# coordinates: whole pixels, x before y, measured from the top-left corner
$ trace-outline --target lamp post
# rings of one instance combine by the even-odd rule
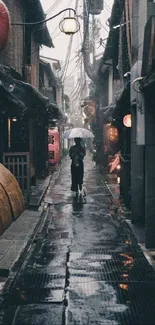
[[[78,32],[80,28],[80,24],[77,18],[76,11],[72,8],[66,8],[62,10],[53,16],[52,16],[41,21],[29,22],[11,22],[9,11],[7,7],[2,0],[0,0],[0,52],[4,49],[8,42],[10,33],[10,27],[13,26],[37,26],[45,23],[55,18],[61,14],[66,11],[68,11],[68,16],[61,20],[59,26],[60,30],[67,35],[72,35]]]
[[[11,25],[14,26],[35,26],[43,24],[55,18],[64,12],[67,11],[69,12],[68,17],[66,17],[60,21],[59,25],[60,31],[66,34],[67,35],[73,35],[77,32],[78,32],[80,28],[80,24],[77,18],[76,11],[72,8],[65,8],[53,16],[52,16],[41,21],[31,22],[26,23],[18,22],[12,22]],[[70,14],[73,13],[73,15]]]

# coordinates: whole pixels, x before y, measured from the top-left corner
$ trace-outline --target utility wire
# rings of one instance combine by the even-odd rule
[[[56,39],[62,32],[60,31],[58,34],[53,37],[52,35],[52,40]]]
[[[63,0],[56,0],[53,5],[51,5],[49,9],[46,11],[46,15],[47,15],[52,11],[56,9],[61,3]]]
[[[73,90],[72,91],[69,95],[69,97],[73,97],[78,89],[80,85],[81,82],[78,78],[77,83]],[[73,94],[73,95],[72,96],[72,94]]]
[[[67,8],[66,10],[66,8],[62,10],[56,14],[51,17],[45,19],[40,21],[34,22],[25,22],[27,23],[19,22],[15,22],[11,23],[11,25],[16,26],[33,26],[42,25],[42,24],[47,22],[59,16],[59,15],[67,10],[69,10],[74,12],[75,15],[76,13],[76,11],[72,8]]]
[[[100,24],[107,33],[109,32],[106,28],[100,21],[99,19],[99,22]]]
[[[52,33],[54,38],[55,38],[54,33],[55,35],[55,33],[59,28],[59,26],[56,26]],[[69,0],[68,5],[67,3],[67,7],[70,7],[72,0]],[[66,14],[66,11],[62,17],[62,21],[63,20]],[[57,34],[56,38],[57,37],[61,32],[58,34]]]
[[[81,92],[81,85],[80,83],[79,87],[74,95],[70,97],[72,102],[74,102],[79,96]],[[75,98],[75,96],[76,96],[76,97]]]
[[[105,1],[105,9],[109,12],[111,13],[111,9],[110,8],[106,3]]]
[[[66,76],[64,80],[68,79],[74,72],[75,75],[75,71],[78,67],[79,70],[79,63],[78,60],[75,66],[71,72],[70,71],[69,75]]]
[[[73,35],[71,35],[70,38],[70,40],[67,53],[66,60],[62,75],[62,79],[64,80],[66,76],[68,68],[70,58],[72,45],[73,39]],[[77,10],[79,0],[76,0],[75,9],[75,13]]]
[[[104,3],[107,7],[107,9],[108,7],[111,13],[111,8],[110,7],[105,0]]]
[[[81,89],[80,89],[78,94],[77,95],[72,101],[72,102],[76,101],[80,94],[81,93]],[[83,87],[80,88],[83,88],[85,86],[86,82],[84,82]]]

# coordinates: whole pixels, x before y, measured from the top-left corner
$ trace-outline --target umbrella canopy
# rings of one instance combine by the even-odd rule
[[[94,138],[94,137],[93,133],[88,130],[83,128],[80,128],[76,127],[78,128],[73,128],[68,130],[64,132],[63,137],[64,138],[72,139],[75,138]]]

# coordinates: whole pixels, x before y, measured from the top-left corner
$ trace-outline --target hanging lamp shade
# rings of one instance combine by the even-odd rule
[[[0,0],[0,52],[4,49],[7,44],[9,39],[10,29],[11,24],[10,23],[10,17],[9,12],[6,6],[2,0]]]
[[[77,17],[71,17],[69,14],[69,16],[64,18],[60,23],[59,25],[60,31],[66,34],[67,35],[73,35],[79,31],[80,27],[80,25],[77,19],[75,18]]]
[[[123,123],[126,127],[130,128],[132,125],[131,114],[126,114],[128,115],[125,115],[123,119]]]

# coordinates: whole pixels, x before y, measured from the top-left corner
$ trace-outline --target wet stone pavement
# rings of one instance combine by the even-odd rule
[[[43,231],[38,234],[29,252],[23,267],[10,288],[5,294],[3,313],[0,324],[8,325],[126,325],[155,324],[155,273],[145,258],[136,240],[126,225],[120,222],[111,203],[107,189],[102,181],[99,173],[89,156],[85,160],[85,178],[84,187],[86,191],[86,200],[77,200],[70,191],[70,160],[66,161],[61,171],[59,179],[54,188],[49,187],[45,200],[48,205],[46,222]]]

